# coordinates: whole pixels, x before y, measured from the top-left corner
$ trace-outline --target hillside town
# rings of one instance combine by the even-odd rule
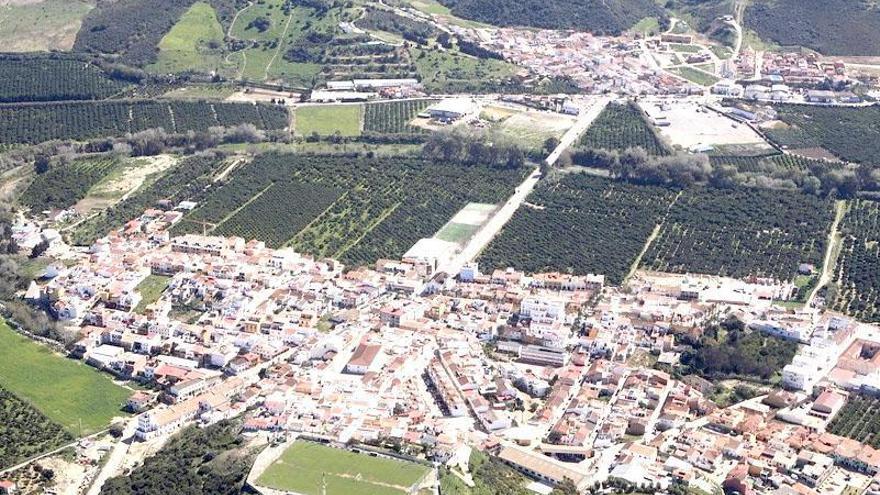
[[[845,485],[880,493],[880,450],[825,431],[852,394],[880,394],[880,328],[816,309],[787,310],[773,303],[793,291],[792,285],[764,279],[744,280],[638,272],[621,287],[608,286],[603,275],[525,274],[512,268],[483,274],[476,263],[468,263],[457,273],[434,272],[432,261],[421,258],[379,261],[374,267],[348,270],[333,260],[311,258],[287,249],[268,249],[262,242],[191,234],[170,238],[167,229],[180,219],[180,211],[152,209],[86,250],[73,249],[56,238],[48,251],[61,262],[48,268],[40,282],[33,282],[24,297],[82,333],[70,354],[122,380],[136,381],[143,388],[127,401],[133,445],[162,442],[188,424],[206,425],[242,414],[246,431],[282,442],[304,435],[342,444],[397,445],[404,452],[466,472],[470,446],[485,450],[537,482],[550,487],[567,480],[581,489],[610,479],[666,489],[677,483],[698,487],[735,487],[739,493],[839,493]],[[672,334],[735,318],[751,330],[802,344],[796,356],[781,372],[779,384],[725,408],[713,401],[713,383],[675,374],[682,348]],[[17,224],[14,234],[23,246],[46,237],[34,223]],[[137,287],[150,277],[163,280],[162,292],[149,301]]]

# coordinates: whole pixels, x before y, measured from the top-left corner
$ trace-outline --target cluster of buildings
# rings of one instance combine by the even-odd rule
[[[611,91],[626,94],[669,94],[682,95],[702,93],[702,88],[664,72],[636,38],[627,36],[617,37],[602,37],[583,32],[551,30],[527,30],[512,28],[474,30],[472,34],[483,46],[504,55],[505,59],[524,67],[537,76],[568,78],[585,91],[597,94]]]
[[[456,274],[437,273],[435,264],[418,259],[381,260],[372,267],[347,269],[333,260],[312,258],[287,249],[270,249],[259,241],[198,235],[169,236],[168,228],[181,218],[177,212],[153,209],[84,251],[52,247],[69,258],[28,289],[26,296],[81,332],[72,352],[97,368],[144,385],[126,404],[137,415],[135,436],[143,441],[164,438],[190,423],[209,424],[228,417],[243,416],[245,430],[273,435],[302,434],[342,443],[355,442],[394,447],[444,463],[466,446],[480,446],[532,478],[551,485],[568,479],[583,487],[609,478],[640,486],[668,487],[679,482],[701,487],[734,487],[742,493],[809,493],[849,475],[848,485],[873,486],[880,466],[880,453],[866,445],[825,432],[852,395],[880,394],[880,334],[875,327],[812,309],[788,311],[772,303],[794,290],[790,283],[759,279],[745,281],[713,277],[639,273],[623,287],[608,287],[602,275],[528,274],[510,268],[483,273],[475,262],[467,264]],[[798,354],[782,372],[780,387],[728,408],[715,404],[716,385],[700,378],[675,374],[683,349],[675,336],[731,316],[739,318],[747,329],[800,343]]]
[[[735,69],[729,77],[713,85],[712,92],[721,95],[759,101],[810,103],[817,104],[852,104],[862,102],[861,98],[852,92],[853,87],[862,84],[874,84],[875,80],[870,76],[866,76],[849,70],[843,61],[826,61],[813,52],[773,52],[769,51],[756,53],[750,49],[744,49],[734,61]]]

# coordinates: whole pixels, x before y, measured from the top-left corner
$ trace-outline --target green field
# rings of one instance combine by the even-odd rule
[[[35,343],[11,330],[5,323],[0,323],[0,386],[29,402],[49,418],[63,426],[74,435],[84,435],[96,432],[108,426],[113,417],[123,415],[121,408],[131,391],[113,383],[109,377],[86,365],[57,356],[48,348]]]
[[[437,238],[448,242],[454,242],[462,244],[471,238],[479,229],[481,225],[476,225],[451,222],[442,228],[436,235]]]
[[[413,46],[410,50],[411,57],[414,62],[422,83],[428,91],[447,91],[452,92],[479,91],[489,89],[497,89],[498,81],[514,75],[518,72],[518,67],[514,65],[503,61],[491,59],[480,59],[462,54],[456,50],[440,51],[436,49],[429,50]]]
[[[316,133],[320,135],[332,135],[338,132],[343,136],[356,136],[361,134],[361,125],[363,114],[363,105],[323,105],[321,106],[309,106],[298,108],[295,113],[295,130],[298,135],[306,136]]]
[[[675,52],[691,54],[700,52],[704,49],[699,45],[676,43],[670,43],[669,46]]]
[[[658,34],[660,31],[660,25],[659,20],[655,17],[646,17],[641,20],[633,26],[630,30],[631,32],[640,33],[649,36]]]
[[[134,310],[137,314],[143,314],[147,306],[159,300],[159,299],[169,283],[172,277],[150,274],[137,286],[136,291],[141,295],[142,299]]]
[[[182,72],[188,70],[198,70],[204,72],[209,72],[220,68],[222,64],[222,53],[224,33],[213,8],[205,2],[196,2],[181,18],[175,25],[162,39],[158,46],[159,52],[157,62],[150,67],[155,72],[163,73]]]
[[[670,70],[677,75],[681,76],[689,81],[702,86],[710,86],[718,82],[719,78],[711,74],[688,66],[682,66]]]
[[[57,50],[70,50],[81,25],[82,18],[93,8],[92,2],[81,0],[46,0],[42,2],[19,5],[15,2],[0,2],[0,37],[3,41],[3,52],[23,52]]]
[[[402,493],[409,493],[409,489],[423,478],[428,471],[427,467],[413,463],[355,453],[347,450],[334,448],[316,443],[304,441],[296,441],[258,478],[258,484],[274,489],[292,491],[307,495],[318,495],[322,493],[322,477],[326,487],[326,494],[331,495],[355,494],[362,495],[398,495]]]

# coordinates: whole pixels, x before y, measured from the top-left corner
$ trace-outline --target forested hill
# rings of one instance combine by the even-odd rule
[[[445,5],[451,8],[453,13],[458,16],[500,26],[524,26],[553,29],[577,29],[589,31],[599,34],[616,34],[630,28],[643,18],[652,17],[665,20],[667,16],[654,0],[466,0],[439,0]]]
[[[746,10],[746,26],[756,31],[761,38],[770,40],[784,46],[798,45],[813,49],[825,55],[880,55],[880,9],[876,2],[863,0],[774,0],[770,2],[753,2]]]

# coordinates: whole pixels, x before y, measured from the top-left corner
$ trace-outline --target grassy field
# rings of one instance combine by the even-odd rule
[[[634,25],[630,30],[632,32],[641,33],[648,36],[655,35],[660,32],[660,27],[659,20],[655,17],[646,17]]]
[[[52,420],[60,424],[75,435],[86,435],[107,427],[113,417],[123,415],[121,408],[130,391],[113,383],[109,377],[86,365],[57,356],[48,348],[35,343],[11,330],[5,323],[0,323],[0,385],[31,404]]]
[[[453,222],[448,224],[437,233],[436,237],[439,239],[450,242],[454,242],[462,244],[473,236],[479,229],[481,225],[473,225]]]
[[[181,72],[189,69],[209,72],[220,68],[222,64],[222,52],[224,33],[214,10],[209,4],[200,1],[194,4],[162,39],[158,46],[159,52],[157,62],[150,67],[155,72],[164,73]]]
[[[355,493],[362,495],[397,495],[409,492],[409,488],[421,480],[429,469],[417,464],[360,454],[311,442],[296,441],[258,478],[258,484],[280,490],[293,491],[307,495],[320,495],[323,479],[326,484],[326,493],[332,495]]]
[[[230,31],[233,37],[242,40],[249,40],[253,45],[228,57],[238,66],[235,70],[226,72],[231,77],[257,81],[280,79],[292,84],[311,86],[314,78],[321,72],[321,65],[313,63],[296,63],[285,60],[283,54],[308,32],[314,30],[333,31],[338,24],[338,9],[332,9],[322,17],[315,16],[313,9],[297,6],[291,10],[290,16],[285,16],[283,8],[284,0],[266,0],[253,3],[240,11],[239,15]],[[262,31],[255,22],[260,19],[268,20]]]
[[[688,53],[686,54],[698,53],[702,51],[702,47],[697,45],[677,43],[670,43],[669,46],[673,51],[681,53]]]
[[[295,132],[299,135],[308,136],[315,132],[320,135],[331,135],[337,132],[344,136],[356,136],[360,134],[363,111],[363,105],[324,105],[320,106],[309,106],[298,108],[295,113]]]
[[[711,74],[686,66],[678,67],[672,70],[672,72],[696,84],[703,86],[709,86],[718,82],[719,78]]]
[[[488,80],[508,78],[518,72],[518,67],[509,63],[492,59],[480,59],[462,54],[456,51],[427,50],[422,48],[412,47],[410,53],[424,86],[430,91],[439,91],[448,90],[452,91],[477,89],[483,87]]]
[[[530,148],[541,149],[549,137],[561,138],[574,123],[575,119],[569,116],[554,113],[529,111],[527,112],[519,112],[506,118],[494,127],[511,136],[520,144]]]
[[[51,50],[70,50],[81,25],[81,21],[94,6],[92,2],[81,0],[47,0],[40,2],[0,2],[0,37],[3,41],[3,51],[12,52],[46,51]]]
[[[141,296],[142,299],[134,310],[137,313],[142,314],[147,306],[157,301],[169,284],[171,277],[151,274],[138,285],[136,289]]]

